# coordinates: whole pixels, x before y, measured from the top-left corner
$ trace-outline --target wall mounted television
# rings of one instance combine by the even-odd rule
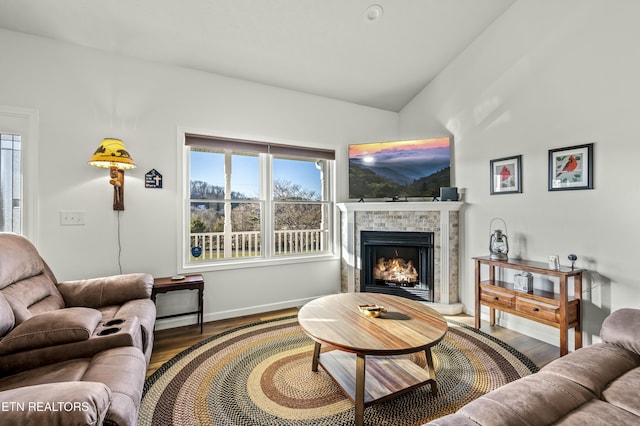
[[[451,164],[451,136],[410,140],[355,144],[349,145],[349,198],[362,199],[398,198],[402,199],[419,197],[428,198],[439,196],[439,188],[451,186],[450,168]]]

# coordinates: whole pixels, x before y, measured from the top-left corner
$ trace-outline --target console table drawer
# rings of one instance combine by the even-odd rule
[[[517,311],[548,321],[555,322],[559,322],[559,306],[525,298],[517,297],[515,303]]]
[[[481,300],[487,304],[497,306],[495,307],[500,307],[513,308],[515,296],[509,293],[492,288],[485,287],[481,287],[480,292],[480,296]]]

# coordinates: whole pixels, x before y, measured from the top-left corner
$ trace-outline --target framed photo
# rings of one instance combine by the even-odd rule
[[[521,170],[522,158],[521,154],[516,156],[502,158],[490,161],[490,175],[491,193],[492,195],[497,194],[520,193],[522,192],[522,172]]]
[[[593,143],[549,150],[548,179],[548,191],[568,190],[593,189]]]

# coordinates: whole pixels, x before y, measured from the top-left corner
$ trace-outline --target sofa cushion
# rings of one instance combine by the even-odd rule
[[[97,425],[102,424],[111,403],[111,394],[109,389],[104,383],[86,382],[66,382],[62,383],[51,383],[22,387],[0,393],[0,401],[7,409],[2,411],[2,425]]]
[[[614,345],[602,343],[598,343],[571,353],[548,364],[541,370],[547,374],[552,374],[576,382],[591,391],[597,398],[601,398],[603,392],[610,384],[628,371],[640,365],[640,356],[621,347]]]
[[[5,377],[0,379],[0,403],[3,393],[8,396],[12,390],[27,389],[36,389],[38,385],[48,386],[49,384],[58,383],[64,387],[70,387],[77,383],[103,383],[109,389],[111,401],[103,424],[124,425],[135,425],[142,394],[147,365],[144,356],[138,349],[131,347],[123,347],[110,349],[90,357],[80,358],[40,367]],[[88,424],[83,422],[74,423],[61,421],[56,423],[48,422],[42,422],[33,424]],[[0,424],[4,424],[3,419],[0,415]],[[31,400],[36,400],[33,394]]]
[[[5,295],[6,300],[10,307],[13,313],[15,320],[15,325],[18,325],[25,321],[33,316],[33,315],[27,308],[23,303],[10,294]]]
[[[24,237],[20,235],[8,233],[2,233],[2,238],[0,238],[0,251],[3,255],[0,265],[0,290],[14,283],[30,277],[38,275],[44,272],[45,267],[42,259],[34,246]]]
[[[615,311],[608,316],[604,321],[601,330],[600,335],[603,342],[611,343],[617,345],[634,352],[640,355],[640,328],[636,326],[640,323],[640,309],[623,308]]]
[[[2,292],[0,292],[0,337],[2,336],[14,327],[15,323],[15,318],[11,307]]]
[[[640,382],[640,368],[635,368],[614,381],[607,389],[603,391],[603,399],[611,404],[630,412],[637,416],[640,416],[640,400],[637,393]]]
[[[89,339],[101,319],[101,313],[93,308],[67,308],[36,315],[19,325],[6,335],[0,343],[0,354],[5,354],[52,346],[75,342]]]
[[[564,417],[554,424],[565,426],[573,425],[578,426],[605,425],[626,426],[636,426],[640,423],[638,417],[624,410],[600,400],[594,399],[583,405],[571,412],[567,413]],[[541,425],[544,423],[531,423]]]
[[[581,386],[571,381],[559,377],[538,372],[538,373],[524,377],[501,387],[471,402],[460,409],[457,413],[467,417],[479,424],[501,426],[505,425],[516,426],[545,425],[552,424],[562,418],[566,413],[574,410],[594,398],[593,394]]]
[[[47,383],[68,382],[81,381],[87,369],[91,362],[91,357],[86,358],[77,358],[52,364],[42,366],[9,375],[4,377],[0,377],[0,392],[25,386],[32,386]]]
[[[15,314],[20,309],[29,312],[29,315],[38,314],[49,311],[64,308],[65,306],[64,300],[55,285],[45,273],[29,277],[5,287],[2,291],[5,295],[10,297],[9,301],[13,308]]]
[[[112,392],[113,401],[105,419],[105,423],[111,422],[118,425],[135,424],[138,416],[138,410],[142,395],[147,364],[143,354],[138,349],[131,347],[123,347],[105,351],[95,356],[84,375],[83,380],[93,381],[105,383]]]
[[[131,273],[90,279],[62,282],[57,284],[57,289],[62,295],[67,306],[83,306],[96,308],[113,305],[119,305],[131,300],[140,299],[149,299],[152,291],[153,283],[153,278],[150,274],[140,273]]]

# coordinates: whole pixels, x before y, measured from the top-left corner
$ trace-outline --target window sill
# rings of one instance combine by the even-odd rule
[[[191,273],[215,271],[252,268],[293,264],[333,261],[341,258],[335,254],[321,254],[323,255],[305,256],[301,256],[291,255],[268,259],[261,258],[237,260],[223,261],[198,265],[194,265],[184,266],[178,273]]]

